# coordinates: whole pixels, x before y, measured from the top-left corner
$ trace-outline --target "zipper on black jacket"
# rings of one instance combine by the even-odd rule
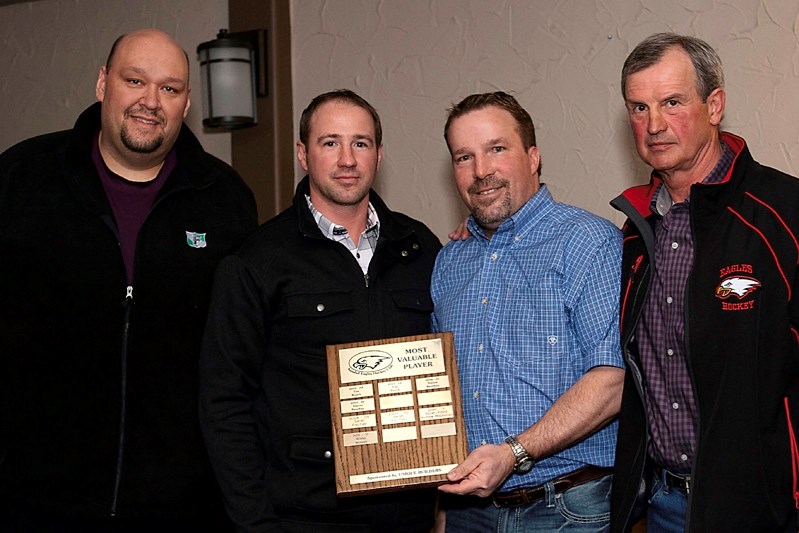
[[[694,396],[694,405],[696,412],[696,423],[695,432],[696,438],[690,473],[690,490],[686,495],[686,513],[685,518],[686,532],[691,530],[691,518],[693,497],[695,493],[696,467],[700,451],[701,419],[699,397],[694,370],[691,358],[690,331],[690,298],[693,281],[693,273],[700,246],[700,240],[695,229],[695,207],[689,206],[689,216],[691,236],[693,241],[693,256],[686,280],[683,297],[685,359]]]
[[[624,323],[623,314],[629,314],[630,332],[629,337],[621,339],[623,355],[630,371],[633,376],[633,381],[640,399],[647,428],[645,397],[643,386],[643,377],[638,363],[630,353],[629,346],[635,342],[635,329],[639,321],[651,281],[651,275],[649,271],[651,267],[651,261],[644,262],[644,256],[654,257],[650,252],[654,247],[654,233],[648,221],[635,210],[626,198],[620,197],[611,202],[611,206],[628,216],[629,221],[636,229],[643,243],[643,251],[630,267],[630,276],[625,290],[626,296],[621,303],[622,307],[630,306],[630,310],[620,315],[620,328]],[[635,507],[636,495],[626,514],[622,513],[622,524],[625,531],[632,527],[631,520]],[[648,452],[649,440],[648,429],[644,437],[642,453],[646,456]],[[639,479],[646,477],[646,458],[643,459],[641,469],[638,473]],[[631,478],[635,476],[635,468],[632,468]],[[629,295],[629,290],[634,287],[634,293]],[[627,506],[623,502],[622,507]]]
[[[110,512],[111,516],[115,516],[116,514],[122,474],[124,458],[126,414],[127,365],[128,345],[130,327],[130,319],[133,306],[133,288],[131,284],[126,287],[126,294],[123,302],[124,314],[122,337],[121,366],[120,409],[118,452],[113,493]]]
[[[649,427],[646,418],[646,397],[643,387],[644,380],[640,367],[640,363],[631,352],[630,346],[636,342],[635,330],[641,315],[644,302],[652,279],[648,279],[650,266],[649,262],[643,263],[643,269],[641,269],[643,253],[638,259],[632,269],[630,276],[630,280],[640,276],[634,292],[625,303],[632,305],[629,311],[630,327],[631,331],[628,338],[622,341],[622,348],[628,368],[633,376],[633,382],[641,402],[641,407],[644,411],[644,423]],[[635,505],[636,495],[623,521],[625,531],[632,527],[631,521]],[[649,441],[649,433],[647,429],[644,436],[642,452],[646,458],[648,453]],[[647,476],[646,469],[647,461],[645,457],[638,475],[639,479]],[[646,283],[647,288],[643,289]]]
[[[121,355],[120,414],[118,448],[118,453],[110,512],[110,516],[116,516],[124,460],[126,417],[127,404],[126,400],[127,384],[127,363],[132,309],[134,304],[133,295],[133,285],[129,284],[126,288],[126,294],[123,302],[124,314],[122,332],[122,342]],[[141,241],[142,230],[156,207],[168,197],[188,189],[201,190],[211,186],[217,180],[213,179],[211,182],[195,187],[188,185],[180,185],[172,190],[162,191],[153,203],[139,228],[134,256],[133,279],[136,279],[137,266]],[[115,236],[119,246],[120,240],[119,233],[113,215],[106,214],[99,216],[110,229]]]

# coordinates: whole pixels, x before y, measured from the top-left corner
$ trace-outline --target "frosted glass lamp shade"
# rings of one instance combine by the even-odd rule
[[[256,90],[255,53],[253,45],[246,40],[231,38],[226,30],[221,30],[217,39],[200,44],[197,49],[199,58],[203,106],[203,126],[233,129],[251,126],[257,124],[256,105]]]

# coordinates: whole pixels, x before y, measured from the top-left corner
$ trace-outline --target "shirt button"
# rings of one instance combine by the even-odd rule
[[[401,256],[404,257],[408,257],[409,253],[407,250],[402,250],[401,252]]]
[[[325,459],[329,459],[332,458],[332,452],[328,450],[329,451],[325,451],[324,454],[323,453]]]
[[[674,354],[674,350],[669,348],[668,350],[667,348],[667,354],[670,356]]]
[[[322,303],[318,303],[320,304],[317,304],[316,308],[318,312],[323,312],[325,309],[325,305]]]
[[[688,461],[688,456],[685,454],[681,454],[680,457],[680,459],[684,462]]]
[[[474,391],[473,394],[473,399],[477,400],[478,399],[480,395],[479,391]]]
[[[678,410],[679,408],[679,403],[677,402],[673,402],[672,405],[672,407],[674,410]]]
[[[419,244],[415,243],[412,246],[412,247],[414,250],[418,250],[419,248]]]
[[[494,261],[496,260],[498,256],[496,252],[493,252],[490,257],[492,261]]]
[[[481,302],[483,305],[487,305],[488,301],[488,298],[484,297],[483,297]]]
[[[669,304],[671,304],[673,302],[673,298],[670,296],[666,298],[666,302]]]
[[[483,446],[487,444],[487,441],[484,439],[480,441],[480,445]]]
[[[676,242],[672,242],[671,244],[671,248],[675,250],[678,248],[679,244]]]
[[[480,353],[481,352],[484,350],[484,345],[483,343],[479,343],[477,347],[477,349]]]
[[[515,235],[513,240],[517,242],[521,240],[521,237],[519,235]]]

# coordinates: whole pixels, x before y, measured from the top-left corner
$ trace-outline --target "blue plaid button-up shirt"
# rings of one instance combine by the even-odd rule
[[[433,330],[454,332],[469,450],[484,444],[500,444],[509,434],[518,434],[536,422],[564,392],[591,368],[603,365],[621,367],[618,314],[621,249],[621,233],[612,223],[578,208],[555,202],[544,184],[534,197],[499,227],[490,240],[471,217],[468,224],[472,235],[465,241],[450,241],[439,254],[433,273],[431,291],[435,307],[432,317]],[[498,490],[504,491],[541,484],[587,465],[612,466],[617,430],[616,421],[586,439],[550,457],[543,458],[525,475],[512,474]]]

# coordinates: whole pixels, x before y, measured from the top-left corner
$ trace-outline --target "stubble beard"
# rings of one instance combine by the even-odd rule
[[[471,213],[476,222],[481,226],[486,228],[495,229],[512,214],[512,203],[510,190],[508,186],[508,182],[504,180],[498,180],[490,185],[498,187],[504,187],[504,194],[500,199],[485,206],[482,206],[478,203],[473,203],[471,207]]]
[[[369,188],[364,189],[360,188],[341,191],[331,187],[325,191],[325,195],[335,204],[343,206],[354,206],[360,204],[368,195]]]
[[[359,181],[354,187],[343,187],[336,182],[335,178],[331,177],[329,182],[319,181],[315,182],[314,185],[322,197],[331,204],[341,206],[355,206],[361,203],[369,194],[370,187],[365,185],[369,180],[362,175]]]

